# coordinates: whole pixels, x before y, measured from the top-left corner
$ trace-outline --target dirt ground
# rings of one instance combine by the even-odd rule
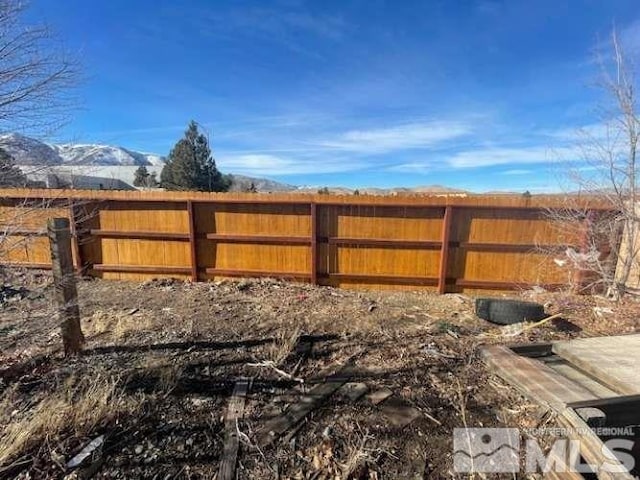
[[[266,280],[244,280],[197,284],[163,279],[139,283],[82,279],[78,284],[83,331],[87,340],[83,356],[65,360],[54,312],[50,274],[7,271],[0,297],[0,478],[147,478],[151,479],[214,478],[218,472],[225,439],[225,414],[236,380],[245,377],[253,381],[236,433],[240,444],[236,475],[241,479],[381,479],[460,478],[452,469],[452,432],[454,427],[534,427],[550,421],[539,408],[529,403],[487,371],[477,357],[477,346],[489,343],[521,343],[638,331],[640,304],[632,297],[615,303],[603,298],[537,291],[515,292],[509,296],[545,303],[548,314],[562,312],[562,318],[516,337],[496,337],[497,328],[473,315],[473,296],[416,292],[362,292]],[[349,382],[365,383],[368,392],[392,394],[378,405],[368,397],[352,400],[344,389],[338,390],[299,424],[267,444],[261,442],[267,420],[296,409],[296,403],[332,374],[348,376]],[[70,469],[65,465],[95,438],[105,440],[78,468]]]

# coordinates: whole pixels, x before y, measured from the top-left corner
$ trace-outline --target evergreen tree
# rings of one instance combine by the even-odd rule
[[[141,165],[135,172],[134,176],[133,185],[137,187],[144,187],[148,186],[148,182],[150,175],[145,165]]]
[[[206,136],[199,132],[197,124],[191,120],[183,138],[179,140],[171,151],[161,174],[161,186],[169,190],[227,191],[230,186],[230,178],[220,173],[215,164]]]
[[[27,185],[28,181],[24,174],[14,163],[12,156],[4,149],[0,148],[0,187],[24,187]]]
[[[148,178],[147,181],[147,187],[154,187],[152,188],[158,187],[159,183],[157,179],[157,175],[156,172],[152,172]]]

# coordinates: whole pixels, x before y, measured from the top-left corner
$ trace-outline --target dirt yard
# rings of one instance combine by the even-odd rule
[[[214,478],[218,472],[225,442],[225,413],[238,378],[252,379],[242,419],[235,424],[239,450],[236,474],[241,479],[384,479],[461,478],[452,469],[452,432],[454,427],[506,426],[534,427],[550,421],[540,409],[528,403],[498,379],[490,376],[476,356],[479,344],[545,341],[638,330],[640,306],[632,297],[616,304],[602,298],[532,291],[510,294],[545,304],[549,314],[561,312],[563,318],[513,338],[498,336],[496,326],[474,317],[472,296],[403,292],[360,292],[266,280],[245,280],[195,284],[164,280],[135,283],[81,279],[79,286],[82,326],[86,339],[84,356],[64,360],[53,308],[51,280],[47,273],[9,272],[0,295],[0,478],[148,478],[153,479]],[[350,382],[318,405],[300,422],[276,436],[266,431],[270,421],[287,413],[299,411],[301,399],[312,397],[326,387],[326,378]],[[74,470],[66,467],[69,461],[93,440],[104,443]]]

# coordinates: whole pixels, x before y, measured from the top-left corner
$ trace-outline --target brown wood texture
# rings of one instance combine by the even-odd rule
[[[586,400],[594,400],[598,397],[581,385],[571,381],[559,373],[553,370],[540,361],[520,356],[505,346],[489,346],[481,348],[480,353],[486,365],[496,374],[514,386],[525,395],[540,404],[553,409],[557,412],[563,411],[568,403]]]
[[[311,283],[316,284],[318,283],[318,245],[317,224],[318,226],[317,217],[317,204],[312,202],[310,205],[310,242],[311,248],[310,257],[310,275]]]
[[[54,294],[57,305],[58,320],[60,324],[65,356],[78,354],[81,350],[84,339],[81,329],[79,307],[78,303],[76,281],[74,272],[72,250],[70,223],[68,218],[51,218],[48,222],[48,236],[50,245],[54,283]]]
[[[553,352],[565,359],[596,378],[613,390],[620,394],[629,395],[640,394],[640,378],[637,374],[640,370],[640,357],[638,353],[640,349],[640,334],[587,338],[553,343]]]
[[[442,294],[446,292],[447,288],[447,273],[449,265],[449,260],[448,262],[450,248],[451,228],[454,212],[453,207],[447,205],[444,212],[442,231],[442,238],[440,256],[440,261],[438,285],[438,293]]]
[[[46,239],[39,235],[44,231],[47,217],[70,215],[70,202],[83,211],[77,222],[78,240],[77,255],[90,273],[107,279],[144,280],[161,275],[203,280],[246,275],[284,277],[332,286],[381,289],[437,289],[442,293],[481,289],[507,290],[535,285],[554,287],[566,284],[570,273],[553,261],[567,245],[578,245],[579,238],[560,237],[545,209],[564,206],[565,200],[558,196],[524,198],[518,195],[393,197],[280,194],[214,194],[195,192],[148,192],[0,189],[0,228],[7,231],[0,247],[0,262],[34,267],[51,262]],[[600,201],[581,199],[590,209],[609,208]]]
[[[189,240],[190,256],[191,278],[194,282],[198,280],[198,266],[196,242],[197,234],[195,222],[194,206],[192,201],[188,200],[187,203],[187,212],[188,216],[189,232],[188,236]]]
[[[565,408],[558,417],[558,422],[568,433],[568,438],[579,442],[580,452],[586,463],[597,467],[596,472],[597,478],[603,480],[633,480],[635,477],[630,474],[616,458],[614,454],[600,438],[592,431],[578,414],[571,408]]]
[[[250,382],[247,378],[236,381],[232,396],[230,400],[225,418],[225,436],[223,453],[218,472],[217,480],[232,480],[236,478],[235,473],[238,453],[240,445],[238,422],[243,418],[246,398],[250,386]]]
[[[541,359],[548,367],[564,376],[570,380],[581,385],[591,392],[599,398],[616,397],[618,393],[605,386],[594,378],[586,374],[567,361],[556,355],[551,355],[548,357]]]
[[[344,369],[337,374],[327,378],[324,382],[317,385],[312,388],[295,403],[291,404],[285,412],[277,416],[266,419],[256,433],[257,442],[259,446],[264,447],[270,445],[279,437],[302,420],[309,414],[323,403],[349,380]]]

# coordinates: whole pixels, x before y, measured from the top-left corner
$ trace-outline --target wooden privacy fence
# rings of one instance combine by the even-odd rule
[[[309,195],[297,194],[215,194],[192,192],[146,192],[0,189],[0,225],[5,233],[0,259],[5,264],[46,269],[51,264],[45,233],[46,218],[64,216],[71,219],[75,266],[84,273],[105,278],[137,280],[165,276],[204,281],[221,277],[278,277],[336,286],[368,286],[376,288],[436,288],[440,293],[473,289],[508,289],[538,285],[550,288],[566,285],[571,273],[553,260],[568,246],[582,247],[585,232],[579,228],[558,229],[545,210],[564,206],[565,200],[558,196],[455,196],[399,197]],[[595,210],[608,209],[585,198],[578,203]]]

